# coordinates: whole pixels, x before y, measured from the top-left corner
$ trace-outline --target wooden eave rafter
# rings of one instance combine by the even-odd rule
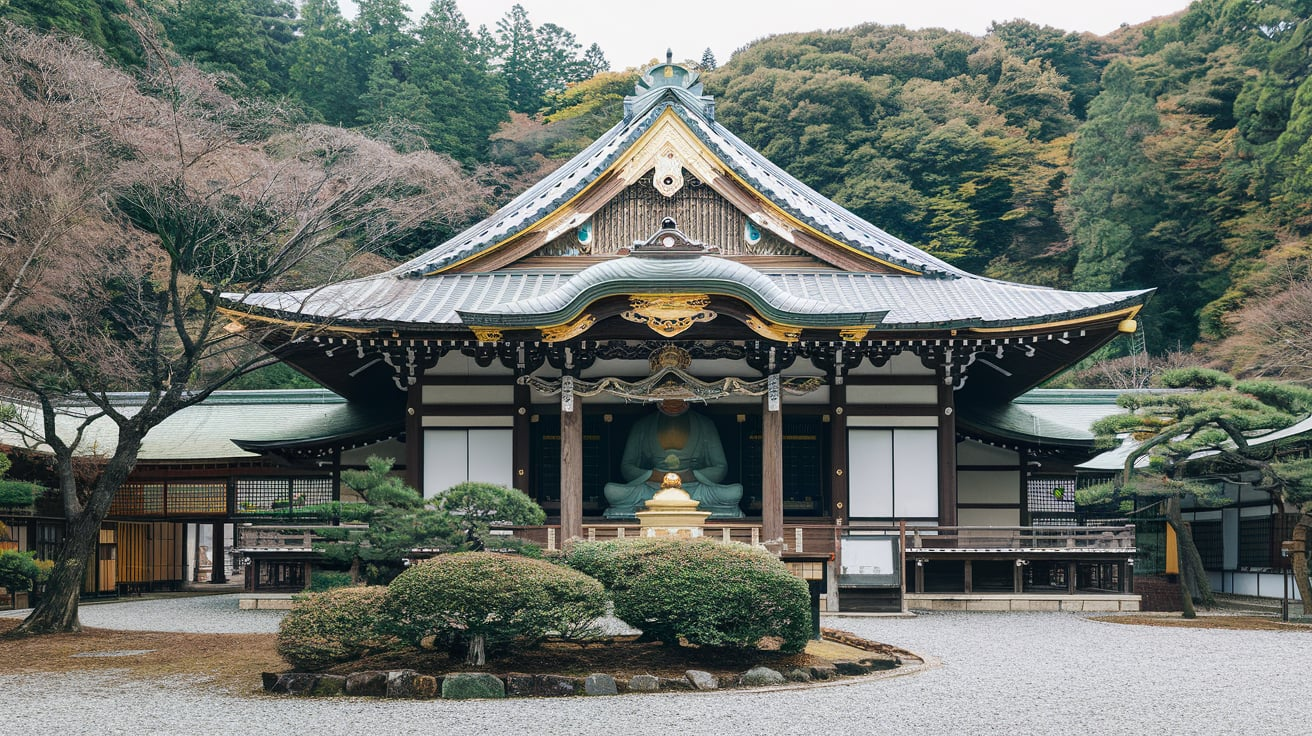
[[[513,235],[464,259],[425,274],[481,272],[494,271],[531,255],[541,247],[585,222],[619,193],[655,168],[659,157],[674,155],[683,167],[741,211],[759,227],[825,263],[849,271],[869,271],[873,265],[896,273],[920,275],[917,271],[875,257],[823,233],[780,208],[730,168],[696,136],[672,109],[666,109],[625,153],[581,191],[554,211]]]

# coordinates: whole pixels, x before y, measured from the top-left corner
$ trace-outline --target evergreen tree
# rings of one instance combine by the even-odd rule
[[[496,54],[500,61],[500,74],[504,78],[511,109],[533,115],[543,106],[549,93],[563,90],[570,84],[589,78],[593,73],[594,62],[604,62],[604,57],[590,61],[579,56],[581,47],[573,33],[555,24],[547,23],[535,28],[522,5],[517,4],[497,23]]]
[[[43,32],[57,31],[82,38],[103,50],[113,59],[122,65],[136,65],[142,62],[141,45],[135,33],[125,19],[128,13],[128,7],[124,0],[2,0],[0,4],[0,18]]]
[[[160,16],[168,36],[178,53],[192,60],[204,69],[229,73],[244,84],[249,92],[258,95],[280,95],[289,91],[290,50],[296,34],[296,7],[288,0],[181,0],[172,10]]]
[[[610,71],[611,67],[610,63],[606,58],[603,51],[598,44],[594,43],[589,46],[584,55],[584,60],[589,78],[598,74]]]
[[[291,92],[307,106],[318,112],[324,121],[334,125],[349,125],[355,122],[359,113],[359,99],[362,89],[359,78],[353,71],[351,61],[352,50],[350,26],[341,14],[337,0],[304,0],[301,6],[301,33],[293,43],[290,52],[289,87]]]
[[[715,70],[718,65],[715,57],[710,47],[706,47],[703,53],[700,62],[700,69],[708,71]]]

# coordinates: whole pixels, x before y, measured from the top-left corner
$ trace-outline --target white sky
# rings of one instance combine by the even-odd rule
[[[1186,8],[1188,0],[933,0],[629,0],[518,0],[534,24],[554,23],[574,33],[584,48],[596,41],[615,70],[644,65],[656,57],[663,61],[666,48],[672,48],[676,60],[700,59],[703,50],[709,46],[720,63],[727,62],[733,51],[756,39],[773,34],[848,27],[867,22],[916,28],[943,27],[982,36],[991,22],[1020,18],[1066,30],[1105,34],[1124,23],[1135,24]],[[473,29],[484,23],[491,29],[517,0],[456,0]],[[428,0],[406,0],[417,19],[428,9]],[[347,16],[355,15],[352,0],[340,0]]]

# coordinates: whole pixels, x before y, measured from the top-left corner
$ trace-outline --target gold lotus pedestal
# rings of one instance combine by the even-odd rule
[[[699,502],[691,498],[683,488],[678,474],[670,472],[664,476],[661,490],[646,502],[644,511],[635,513],[640,523],[640,535],[644,537],[667,537],[690,538],[701,537],[705,520],[712,512],[698,510]]]

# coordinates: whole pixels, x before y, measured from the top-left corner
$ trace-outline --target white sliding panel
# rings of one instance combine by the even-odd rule
[[[849,507],[848,514],[850,518],[889,517],[893,516],[893,429],[848,429],[849,482]]]
[[[895,501],[892,515],[898,518],[938,517],[938,443],[936,430],[906,429],[895,429],[894,433],[893,452],[893,483],[895,490]]]
[[[468,473],[467,480],[491,483],[511,487],[513,483],[512,469],[513,465],[513,432],[509,429],[469,429],[468,434]]]
[[[451,487],[469,479],[469,431],[464,429],[438,430],[429,429],[424,431],[423,484],[423,494],[425,498],[431,498]]]

